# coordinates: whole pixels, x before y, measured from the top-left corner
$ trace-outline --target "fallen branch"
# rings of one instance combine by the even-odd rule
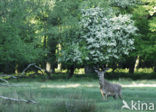
[[[33,64],[30,64],[23,70],[22,75],[26,72],[27,68],[28,69],[36,63],[31,63]]]
[[[37,102],[33,100],[18,99],[12,98],[11,98],[3,96],[0,96],[1,99],[10,101],[19,102],[31,103],[36,104]]]
[[[0,78],[0,80],[8,84],[10,83],[6,80],[1,78]]]
[[[0,86],[7,86],[8,88],[9,84],[1,84],[0,82]]]
[[[0,77],[11,77],[16,79],[17,77],[13,75],[12,75],[2,74],[4,75],[0,75]]]
[[[41,71],[42,73],[43,74],[44,74],[43,71],[45,72],[45,70],[36,65],[33,66],[35,67]]]
[[[0,80],[6,83],[7,84],[0,84],[0,86],[8,86],[9,84],[9,83],[6,79],[2,78],[0,78]],[[18,78],[12,75],[0,75],[0,77],[7,77]]]
[[[0,83],[0,86],[5,87],[3,86],[10,87],[31,87],[27,85],[23,85],[13,84],[8,84]]]
[[[41,68],[34,63],[33,63],[31,64],[30,64],[23,70],[22,75],[24,75],[27,70],[32,66],[33,66],[38,69],[43,73],[41,74],[44,74],[43,71],[45,72],[45,70]]]

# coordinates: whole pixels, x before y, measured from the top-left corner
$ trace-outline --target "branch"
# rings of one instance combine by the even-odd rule
[[[10,83],[6,80],[1,78],[0,78],[0,80],[8,84]]]
[[[43,73],[41,74],[44,74],[43,71],[45,72],[45,70],[41,68],[34,63],[30,64],[23,70],[22,75],[24,75],[26,71],[27,70],[32,66],[33,66],[38,69]]]
[[[6,83],[7,84],[0,83],[0,86],[9,86],[9,82],[5,79],[4,78],[0,78],[0,80]],[[12,75],[7,75],[3,74],[5,75],[0,75],[0,77],[7,77],[18,78]]]
[[[0,77],[11,77],[16,79],[17,77],[12,75],[2,74],[4,75],[0,75]]]
[[[43,73],[41,74],[44,74],[43,71],[45,72],[45,70],[36,65],[33,66],[38,69]]]
[[[9,82],[5,79],[2,77],[7,77],[11,78],[11,77],[15,79],[17,79],[17,77],[16,76],[4,74],[5,75],[0,75],[1,79],[0,77],[0,80],[6,83],[4,84],[5,83],[0,83],[0,86],[11,86]]]
[[[31,63],[33,64],[30,64],[23,70],[22,75],[26,72],[25,71],[35,64],[36,63]]]
[[[33,100],[18,99],[12,98],[11,98],[3,96],[0,96],[1,99],[12,101],[16,102],[20,102],[31,103],[36,104],[37,102]]]

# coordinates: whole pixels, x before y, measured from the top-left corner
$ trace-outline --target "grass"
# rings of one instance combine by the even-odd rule
[[[108,101],[103,101],[100,93],[99,88],[98,80],[92,79],[87,79],[89,80],[83,79],[77,79],[65,80],[61,79],[59,80],[38,81],[34,81],[26,80],[22,82],[13,81],[10,83],[14,86],[10,87],[6,87],[2,86],[0,88],[0,95],[16,98],[30,99],[34,99],[39,103],[35,104],[29,104],[21,103],[7,102],[3,100],[0,99],[0,112],[86,112],[90,112],[95,109],[95,112],[134,112],[136,111],[128,110],[121,110],[122,104],[122,100],[119,99],[115,100],[114,99],[110,97]],[[155,101],[156,93],[156,87],[152,87],[152,85],[156,84],[156,80],[136,80],[138,81],[128,80],[123,79],[119,81],[118,80],[114,80],[111,82],[118,83],[119,83],[123,85],[132,85],[132,87],[127,87],[125,86],[122,91],[123,95],[123,99],[129,103],[133,100],[137,102],[137,101],[154,103],[156,107],[156,99]],[[137,86],[137,84],[151,84],[151,87],[133,87],[134,82]],[[65,110],[67,109],[67,104],[71,104],[73,105],[72,110]],[[73,111],[75,109],[77,109],[77,110]],[[80,107],[81,109],[78,110]],[[85,110],[84,108],[86,108],[86,111]],[[90,110],[88,109],[93,108]]]

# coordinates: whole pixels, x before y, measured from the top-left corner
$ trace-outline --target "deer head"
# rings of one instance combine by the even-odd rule
[[[110,69],[108,68],[103,68],[100,70],[94,67],[95,71],[98,75],[99,76],[104,76],[104,73]]]

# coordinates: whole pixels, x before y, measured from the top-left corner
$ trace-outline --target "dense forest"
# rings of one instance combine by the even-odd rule
[[[0,73],[5,74],[21,73],[29,64],[35,63],[35,65],[43,69],[48,73],[54,72],[57,67],[61,65],[61,69],[67,69],[71,77],[76,68],[85,68],[87,72],[91,71],[92,67],[96,65],[103,66],[108,66],[114,70],[117,68],[128,68],[130,73],[134,73],[134,68],[152,68],[154,73],[156,70],[156,4],[156,0],[85,0],[0,0]]]

